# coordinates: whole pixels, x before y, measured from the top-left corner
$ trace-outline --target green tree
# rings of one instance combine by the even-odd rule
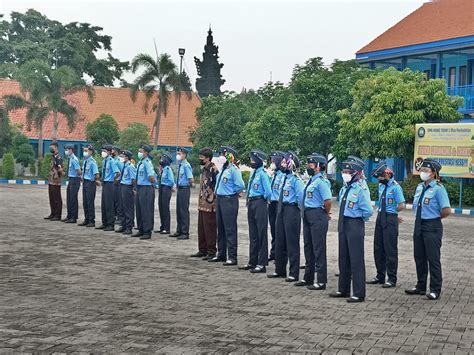
[[[3,77],[12,77],[15,70],[15,65],[20,65],[35,59],[45,60],[50,68],[56,68],[64,66],[72,67],[79,77],[91,77],[93,85],[106,86],[113,86],[115,80],[120,80],[123,74],[129,67],[128,62],[123,62],[111,56],[111,45],[112,37],[102,34],[103,28],[85,23],[72,22],[65,24],[50,19],[36,10],[30,9],[24,13],[12,12],[10,16],[10,21],[4,20],[0,22],[0,64],[5,64],[0,71]],[[102,59],[96,56],[100,51]]]
[[[88,123],[86,127],[86,137],[89,142],[91,142],[96,149],[100,150],[103,145],[108,143],[113,144],[119,139],[119,132],[118,125],[114,118],[111,115],[102,113],[97,119],[92,122]]]
[[[137,154],[140,144],[150,144],[150,135],[149,130],[147,126],[141,123],[136,122],[131,124],[120,132],[119,135],[118,145],[125,150],[130,150],[134,155]]]
[[[135,73],[140,68],[144,68],[143,73],[136,78],[134,82],[130,85],[130,94],[133,102],[136,101],[139,90],[143,90],[145,97],[145,102],[143,108],[145,114],[151,110],[156,112],[152,133],[154,136],[154,146],[157,150],[161,119],[162,115],[166,116],[170,97],[173,90],[175,93],[174,97],[177,101],[181,100],[181,95],[183,91],[190,100],[192,93],[189,78],[184,72],[180,73],[168,54],[160,54],[155,61],[149,54],[139,54],[133,58],[131,65],[132,72]],[[154,99],[156,100],[150,107],[150,102]]]
[[[0,157],[2,157],[6,151],[7,151],[11,148],[12,142],[12,131],[9,118],[7,109],[3,107],[0,107]]]
[[[17,163],[21,164],[23,168],[34,165],[35,161],[34,156],[34,152],[33,148],[29,143],[28,137],[21,133],[22,132],[17,132],[14,136],[12,141],[13,149],[13,155]],[[23,175],[24,171],[20,174]]]
[[[5,153],[3,157],[3,176],[7,179],[13,179],[15,176],[15,167],[14,158],[12,153]]]
[[[39,172],[39,176],[43,179],[47,179],[49,174],[52,156],[50,153],[46,153],[48,154],[45,154],[44,158],[41,158],[41,162]]]
[[[401,72],[391,68],[372,76],[358,81],[352,90],[353,100],[351,107],[340,111],[339,132],[334,150],[337,156],[344,157],[350,154],[359,154],[365,158],[401,157],[405,159],[407,172],[411,172],[415,135],[414,124],[429,122],[457,122],[462,116],[456,111],[462,104],[462,98],[448,96],[446,92],[445,81],[441,79],[427,80],[423,73],[412,71],[408,69]]]

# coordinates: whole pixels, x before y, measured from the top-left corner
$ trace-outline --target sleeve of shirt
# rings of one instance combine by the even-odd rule
[[[327,183],[325,181],[321,183],[318,186],[319,191],[323,200],[324,201],[329,200],[332,198],[332,194],[330,189]]]
[[[190,164],[188,163],[185,168],[185,176],[187,180],[192,179],[193,179],[193,177],[192,168]]]
[[[112,169],[114,173],[120,173],[120,170],[117,162],[113,159],[111,161],[112,165]]]
[[[299,178],[295,178],[295,186],[294,184],[297,201],[298,204],[301,204],[303,199],[304,187],[305,187],[303,181]]]
[[[137,171],[136,167],[130,164],[131,165],[128,165],[129,174],[131,177],[131,179],[133,182],[136,178]]]
[[[437,195],[440,207],[443,208],[451,208],[449,197],[446,190],[443,185],[443,187],[438,188]]]
[[[270,179],[267,173],[263,172],[261,177],[262,181],[262,185],[264,190],[264,198],[266,199],[270,199],[272,193]]]
[[[92,174],[94,175],[99,174],[99,172],[97,164],[94,160],[91,164]]]
[[[235,186],[236,191],[234,192],[238,193],[242,192],[245,188],[245,185],[243,180],[241,171],[237,168],[235,168],[232,173],[233,175]]]
[[[358,202],[359,207],[362,211],[362,216],[365,221],[367,221],[371,217],[373,213],[373,209],[371,204],[371,200],[369,196],[367,194],[367,190],[363,190],[359,193]]]
[[[417,203],[417,199],[416,195],[417,195],[420,188],[420,186],[417,186],[416,190],[415,188],[415,192],[413,202],[412,212],[416,217]],[[419,196],[418,197],[419,199]]]
[[[397,185],[397,188],[395,190],[395,200],[397,204],[405,203],[405,198],[404,196],[402,187],[399,185]]]
[[[174,173],[173,171],[169,166],[167,170],[168,176],[168,182],[170,186],[173,186],[174,184]]]
[[[145,164],[146,173],[149,179],[150,176],[155,176],[155,173],[153,165],[151,162],[152,161],[146,161]]]
[[[72,159],[72,168],[76,170],[80,169],[79,161],[76,159]]]

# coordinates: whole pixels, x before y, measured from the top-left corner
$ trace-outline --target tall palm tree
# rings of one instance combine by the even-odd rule
[[[143,109],[146,114],[151,110],[156,112],[152,133],[154,136],[154,146],[157,150],[161,119],[162,115],[166,116],[169,104],[170,95],[172,91],[176,92],[175,99],[179,100],[183,91],[184,91],[190,100],[192,94],[189,79],[185,73],[180,73],[168,54],[164,54],[158,55],[156,60],[147,54],[139,54],[133,58],[131,65],[132,72],[135,73],[139,68],[144,67],[143,73],[138,76],[130,87],[130,93],[133,102],[136,102],[138,92],[141,90],[145,93],[145,101]],[[156,100],[150,108],[150,102],[156,94]]]

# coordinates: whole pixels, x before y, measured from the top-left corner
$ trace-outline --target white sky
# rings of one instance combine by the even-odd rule
[[[321,1],[317,0],[283,1],[257,0],[227,1],[198,1],[130,0],[126,1],[98,0],[93,1],[65,0],[0,0],[0,13],[7,15],[12,11],[24,12],[27,8],[34,8],[51,18],[65,23],[74,21],[86,22],[103,27],[105,34],[112,36],[113,55],[122,60],[130,60],[139,52],[154,54],[153,38],[157,40],[158,51],[170,53],[179,65],[178,47],[186,48],[185,68],[194,83],[197,75],[193,59],[194,55],[201,58],[209,24],[211,23],[215,41],[219,48],[220,59],[224,66],[222,73],[226,82],[222,89],[239,91],[243,88],[258,88],[270,79],[270,71],[273,81],[288,82],[295,64],[301,64],[311,57],[321,56],[327,64],[336,59],[353,59],[356,51],[425,2],[421,0],[407,0],[391,1],[377,0],[367,1],[345,0]],[[133,74],[126,74],[126,80],[133,80]]]

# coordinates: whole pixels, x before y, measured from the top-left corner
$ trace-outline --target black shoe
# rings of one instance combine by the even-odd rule
[[[336,272],[335,277],[339,277],[339,275],[341,274],[337,273]]]
[[[132,231],[130,230],[126,230],[121,234],[126,235],[132,235]]]
[[[382,280],[376,277],[372,278],[371,280],[367,281],[366,280],[366,284],[384,284],[384,280]]]
[[[52,221],[61,221],[61,217],[53,217],[49,220]]]
[[[107,227],[105,225],[101,225],[101,226],[95,228],[95,229],[100,230],[104,229]]]
[[[60,220],[62,221],[60,222],[66,222],[70,220],[70,218],[65,218]]]
[[[385,282],[382,286],[382,288],[392,288],[396,287],[396,283],[395,283],[391,281],[389,281]]]
[[[286,278],[286,275],[280,275],[276,273],[272,273],[272,274],[267,275],[267,278]]]
[[[170,234],[170,232],[165,230],[161,230],[163,231],[159,231],[159,234],[163,235],[168,234]]]
[[[246,265],[238,267],[239,270],[251,270],[255,268],[255,266],[247,264]]]
[[[228,260],[222,264],[224,265],[222,266],[233,266],[237,265],[237,262],[233,260]]]
[[[95,227],[95,223],[89,223],[85,226],[90,228],[92,227]]]
[[[177,232],[173,234],[168,235],[170,236],[169,237],[177,238],[178,237],[182,234]]]
[[[48,216],[43,218],[45,220],[50,220],[54,217],[51,215]]]
[[[141,240],[146,240],[151,239],[151,234],[146,233],[148,234],[144,234],[138,238]]]
[[[198,258],[202,257],[206,257],[207,255],[207,253],[199,251],[196,253],[189,256],[192,257]]]
[[[70,219],[64,222],[64,223],[68,224],[72,224],[75,223],[73,224],[77,223],[77,220],[76,219]]]
[[[313,283],[307,282],[304,280],[300,280],[302,281],[295,282],[294,286],[298,287],[307,286],[311,285]]]
[[[123,221],[118,219],[113,223],[116,225],[121,225]]]
[[[124,227],[120,227],[120,228],[114,231],[117,233],[122,233],[126,230],[125,229]]]
[[[294,282],[299,281],[294,277],[290,276],[286,278],[285,281],[288,282]]]
[[[270,256],[268,259],[268,262],[274,261],[275,259],[275,257],[274,256]]]
[[[89,223],[85,221],[84,221],[80,223],[79,222],[78,226],[85,226]]]
[[[202,260],[207,261],[211,260],[211,259],[215,258],[215,255],[206,255],[206,256],[202,258]]]
[[[214,257],[208,260],[208,262],[222,262],[226,261],[225,259],[217,257],[218,256],[214,256]]]
[[[144,234],[140,232],[134,234],[133,234],[130,236],[134,238],[137,237],[142,237]]]
[[[426,291],[427,290],[423,290],[416,288],[418,287],[413,287],[415,288],[407,289],[406,288],[405,293],[409,295],[425,295]]]
[[[438,300],[440,298],[440,294],[438,294],[434,292],[429,292],[431,293],[426,294],[426,297],[430,300]]]
[[[112,226],[108,226],[103,229],[103,231],[107,232],[108,231],[115,231],[113,224]]]
[[[315,283],[315,284],[308,286],[307,285],[307,289],[312,290],[325,290],[326,288],[326,284],[322,283]]]
[[[189,236],[189,234],[183,234],[179,236],[178,235],[177,240],[186,240],[190,239]]]
[[[305,269],[305,265],[303,265],[298,268],[300,269]]]
[[[358,303],[366,301],[364,297],[357,297],[353,296],[349,298],[346,301],[349,303]]]
[[[266,273],[266,267],[264,266],[256,266],[255,268],[250,270],[250,273]]]
[[[350,296],[350,294],[348,293],[343,293],[338,291],[330,294],[329,293],[329,297],[336,298],[346,298]]]

